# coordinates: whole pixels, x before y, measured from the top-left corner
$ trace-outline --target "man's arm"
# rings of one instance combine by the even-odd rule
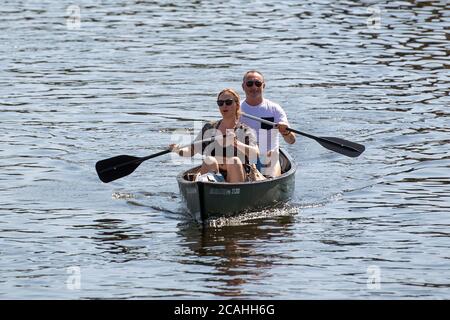
[[[290,131],[287,130],[288,126],[288,124],[284,122],[279,122],[277,125],[277,127],[280,133],[283,137],[285,141],[289,144],[293,144],[296,142],[296,138],[294,133]]]
[[[278,109],[278,114],[279,120],[277,124],[277,127],[280,133],[283,137],[286,143],[291,144],[295,143],[296,139],[295,135],[293,132],[286,130],[289,126],[286,113],[285,112],[280,106]]]

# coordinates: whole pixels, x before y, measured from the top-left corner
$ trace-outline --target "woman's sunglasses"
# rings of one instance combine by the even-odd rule
[[[225,104],[224,103],[228,106],[232,105],[234,101],[233,99],[228,99],[226,100],[217,100],[217,104],[220,108],[221,107]]]
[[[252,80],[248,80],[246,83],[247,87],[252,87],[254,83],[256,86],[257,87],[261,87],[263,83],[262,82],[258,80],[254,81]]]

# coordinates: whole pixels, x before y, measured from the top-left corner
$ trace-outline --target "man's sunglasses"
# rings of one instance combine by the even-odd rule
[[[228,106],[232,105],[234,101],[233,99],[228,99],[226,100],[217,100],[217,104],[220,108],[221,107],[225,104],[224,103]]]
[[[246,86],[248,87],[252,87],[254,83],[256,86],[257,87],[261,87],[263,83],[262,82],[258,80],[254,81],[253,80],[249,80],[246,82]]]

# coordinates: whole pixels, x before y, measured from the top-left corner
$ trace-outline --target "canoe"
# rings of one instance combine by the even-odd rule
[[[260,181],[235,183],[215,182],[206,182],[192,181],[192,179],[200,169],[200,165],[191,169],[181,173],[177,176],[177,180],[182,198],[188,210],[198,222],[203,222],[212,219],[224,217],[228,217],[242,213],[261,210],[275,207],[286,202],[291,198],[295,188],[295,180],[296,164],[286,151],[280,149],[280,162],[282,170],[281,176]]]

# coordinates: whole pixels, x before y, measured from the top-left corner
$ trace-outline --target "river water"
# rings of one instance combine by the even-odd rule
[[[447,1],[235,1],[94,1],[4,0],[0,9],[0,122],[0,299],[67,299],[116,298],[139,299],[405,299],[409,298],[450,299],[450,185],[449,127],[450,9]],[[340,137],[366,145],[367,150],[358,158],[348,158],[323,148],[313,140],[300,137],[295,145],[284,146],[298,163],[295,196],[286,207],[213,222],[204,228],[186,218],[175,177],[193,164],[162,156],[143,163],[132,175],[108,184],[100,183],[94,168],[96,161],[121,154],[143,156],[164,150],[177,134],[194,135],[202,122],[220,117],[214,97],[224,87],[240,88],[243,73],[251,68],[261,70],[266,76],[266,97],[283,105],[292,127],[315,135]]]

